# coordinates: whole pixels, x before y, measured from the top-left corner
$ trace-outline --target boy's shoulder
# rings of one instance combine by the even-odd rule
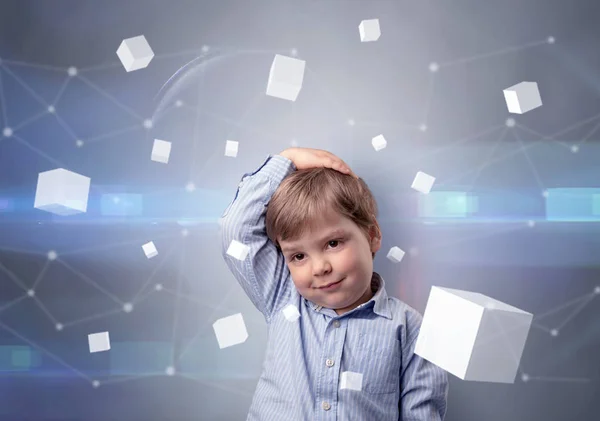
[[[407,336],[411,336],[415,333],[419,331],[423,317],[420,312],[405,302],[395,297],[388,296],[387,299],[392,321],[398,326],[402,326],[406,330]]]

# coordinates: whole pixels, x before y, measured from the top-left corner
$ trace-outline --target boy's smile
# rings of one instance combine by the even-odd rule
[[[339,316],[368,301],[373,295],[371,288],[371,280],[373,273],[373,260],[372,253],[378,251],[381,245],[381,233],[377,224],[370,228],[369,234],[349,219],[333,211],[313,223],[301,237],[292,241],[279,241],[294,283],[297,290],[303,297],[321,306],[334,309]]]

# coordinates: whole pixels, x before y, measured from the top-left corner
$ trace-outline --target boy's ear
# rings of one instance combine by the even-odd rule
[[[376,219],[374,217],[374,224],[370,227],[369,232],[371,251],[374,253],[378,251],[381,248],[382,234],[380,227]]]

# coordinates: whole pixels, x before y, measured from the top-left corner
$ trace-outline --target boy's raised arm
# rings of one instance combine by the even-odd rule
[[[289,274],[283,255],[279,252],[274,243],[269,240],[266,233],[265,218],[268,203],[281,182],[285,177],[296,169],[292,161],[282,155],[270,155],[256,171],[244,175],[233,200],[219,220],[222,254],[228,267],[253,303],[269,323],[272,314],[277,306],[277,300],[281,295],[284,282]],[[242,261],[226,253],[234,239],[248,248],[248,254]]]

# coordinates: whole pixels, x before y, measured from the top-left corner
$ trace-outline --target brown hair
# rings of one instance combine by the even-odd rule
[[[295,240],[303,235],[305,231],[309,230],[319,216],[323,216],[332,211],[350,219],[359,226],[369,240],[369,228],[375,224],[378,211],[377,204],[371,191],[364,181],[329,168],[319,167],[294,171],[283,180],[273,195],[268,205],[266,215],[266,229],[268,238],[280,249],[278,238],[285,241]],[[372,253],[373,259],[376,253]]]

